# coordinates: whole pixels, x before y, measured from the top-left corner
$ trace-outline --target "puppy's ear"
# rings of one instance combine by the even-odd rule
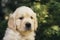
[[[36,18],[35,16],[34,25],[34,29],[36,32],[38,25],[37,20],[37,16]],[[36,14],[34,15],[36,16]]]
[[[16,29],[15,20],[15,18],[13,16],[15,15],[11,14],[10,14],[8,22],[8,27],[14,30]]]

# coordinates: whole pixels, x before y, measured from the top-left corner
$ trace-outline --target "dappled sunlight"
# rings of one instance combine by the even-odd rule
[[[55,25],[51,27],[53,30],[58,31],[60,30],[59,26],[57,25]]]
[[[5,20],[8,20],[9,17],[7,16],[5,16]]]
[[[47,21],[45,20],[41,21],[44,23],[47,23]]]
[[[45,15],[45,17],[48,17],[48,15]]]
[[[39,2],[35,3],[37,2],[34,2],[34,6],[36,9],[36,10],[40,9],[41,6]]]
[[[48,37],[53,37],[51,36],[55,35],[59,36],[60,34],[59,35],[60,31],[59,32],[60,28],[58,25],[52,25],[51,27],[44,30],[44,34]]]

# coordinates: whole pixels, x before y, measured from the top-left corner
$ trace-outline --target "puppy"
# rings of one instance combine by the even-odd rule
[[[36,13],[34,13],[32,9],[28,7],[24,6],[17,8],[14,13],[10,15],[8,22],[8,29],[7,27],[5,35],[3,39],[4,40],[35,40],[35,35],[34,31],[38,30],[37,29],[37,22]]]

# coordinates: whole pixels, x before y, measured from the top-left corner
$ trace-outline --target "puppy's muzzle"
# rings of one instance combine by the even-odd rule
[[[26,26],[26,30],[30,30],[31,28],[31,23],[28,23],[28,22],[24,25]]]

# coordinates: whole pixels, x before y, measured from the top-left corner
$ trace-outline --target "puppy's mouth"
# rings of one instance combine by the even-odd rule
[[[30,31],[32,29],[30,28],[25,28],[26,31]]]

